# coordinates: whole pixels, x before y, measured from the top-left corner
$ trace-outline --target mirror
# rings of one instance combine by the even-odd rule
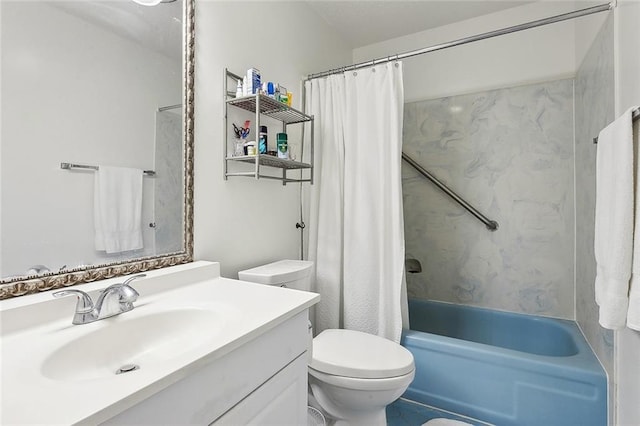
[[[154,6],[144,6],[131,0],[85,1],[1,1],[0,8],[2,119],[0,146],[0,299],[155,269],[193,261],[193,140],[194,0],[165,0]],[[112,243],[104,243],[105,234]]]

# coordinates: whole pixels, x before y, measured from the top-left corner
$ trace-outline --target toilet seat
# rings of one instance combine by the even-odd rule
[[[384,379],[405,376],[414,371],[414,362],[413,355],[407,349],[392,341],[370,334],[352,330],[332,329],[321,332],[313,341],[313,347],[312,360],[310,364],[310,373],[316,372],[327,375],[358,379]]]
[[[361,391],[388,391],[396,389],[405,389],[413,381],[415,374],[415,370],[411,370],[408,374],[388,378],[366,379],[341,376],[328,374],[321,372],[309,367],[308,370],[310,376],[326,384],[347,389]]]

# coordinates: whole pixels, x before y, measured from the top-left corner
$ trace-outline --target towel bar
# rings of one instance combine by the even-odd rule
[[[640,119],[640,109],[635,109],[632,114],[632,122],[634,123]],[[593,139],[593,143],[596,144],[598,143],[598,137],[594,137]]]
[[[60,164],[61,169],[69,170],[74,169],[85,169],[98,170],[99,168],[98,166],[92,165],[86,165],[70,163],[68,163],[64,162]],[[143,170],[144,174],[148,176],[155,176],[156,172],[152,170]]]

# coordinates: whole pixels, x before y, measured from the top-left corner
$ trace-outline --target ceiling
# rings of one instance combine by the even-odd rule
[[[330,26],[334,29],[351,48],[355,48],[457,22],[533,2],[530,0],[305,0],[310,7]],[[180,61],[182,26],[181,22],[182,2],[176,1],[152,7],[141,6],[130,0],[101,0],[95,1],[59,0],[50,3],[57,7],[170,57]]]
[[[349,0],[343,1],[307,0],[309,6],[325,20],[353,48],[359,47],[441,26],[533,2],[521,0],[425,0],[421,1],[393,0]]]
[[[115,0],[93,1],[62,0],[49,2],[49,4],[111,32],[177,61],[182,61],[182,1],[168,1],[152,7],[140,5],[130,0]]]

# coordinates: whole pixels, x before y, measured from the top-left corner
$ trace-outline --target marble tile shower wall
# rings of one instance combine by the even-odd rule
[[[183,217],[182,202],[175,202],[183,198],[183,178],[182,118],[180,109],[156,112],[156,141],[155,164],[156,169],[155,188],[155,220],[156,224],[155,235],[156,253],[169,253],[183,250]]]
[[[576,100],[576,217],[576,318],[585,335],[608,373],[613,378],[613,332],[600,327],[598,321],[598,308],[595,303],[594,286],[596,271],[594,252],[595,186],[595,161],[597,146],[592,143],[592,139],[603,128],[614,119],[614,89],[613,18],[611,15],[602,27],[577,73],[575,86]]]
[[[518,312],[574,319],[574,167],[573,144],[573,79],[562,80],[405,104],[403,150],[490,218],[499,222],[500,229],[493,233],[405,163],[403,167],[403,189],[406,250],[407,256],[421,260],[423,273],[407,274],[409,296]]]

